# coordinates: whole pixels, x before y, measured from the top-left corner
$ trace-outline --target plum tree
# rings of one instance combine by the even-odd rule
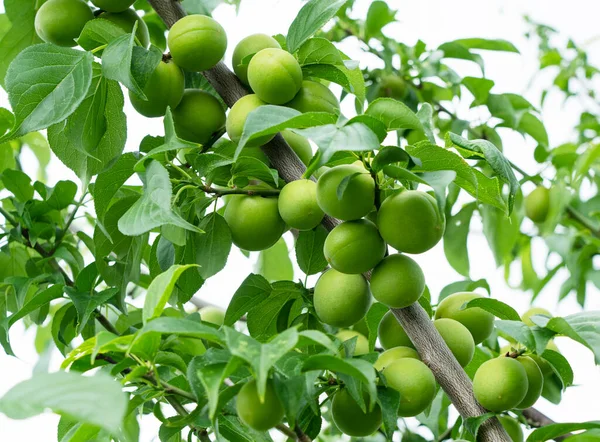
[[[186,89],[178,106],[172,112],[174,125],[178,136],[183,139],[200,144],[206,143],[217,132],[224,128],[226,121],[225,112],[220,102],[211,94],[197,89]]]
[[[323,112],[339,114],[340,110],[340,105],[338,100],[330,89],[321,83],[315,81],[305,80],[295,97],[285,105],[304,113],[309,112]]]
[[[434,375],[431,371],[424,363],[417,359],[411,358],[401,358],[390,363],[383,371],[388,386],[396,390],[400,393],[400,402],[398,410],[398,415],[402,417],[408,417],[415,416],[425,410],[434,399],[436,392],[436,383]]]
[[[202,321],[208,322],[213,324],[219,326],[223,325],[225,317],[225,311],[220,308],[212,306],[208,306],[201,308],[198,312]]]
[[[322,322],[338,327],[350,327],[364,317],[371,303],[371,296],[369,290],[369,286],[365,278],[361,274],[353,275],[341,273],[334,269],[330,269],[321,275],[315,286],[313,301],[316,314]]]
[[[473,379],[473,390],[476,398],[482,406],[491,411],[498,412],[509,410],[518,406],[526,397],[528,386],[528,380],[526,371],[523,365],[515,359],[508,357],[500,357],[485,362],[478,368]]]
[[[445,219],[439,210],[435,199],[425,192],[408,190],[389,197],[384,200],[378,213],[377,223],[382,236],[387,243],[399,251],[414,254],[422,253],[430,249],[437,244],[443,235],[445,227]]]
[[[542,186],[539,186],[530,193],[525,199],[525,212],[528,218],[529,218],[536,223],[543,223],[546,219],[548,215],[550,207],[550,190]]]
[[[389,364],[398,359],[407,358],[420,359],[418,353],[412,348],[399,346],[387,350],[380,354],[378,358],[374,364],[374,368],[380,371],[384,370]]]
[[[342,165],[331,168],[321,175],[317,183],[317,200],[320,207],[325,213],[333,217],[343,220],[355,220],[361,218],[369,213],[374,208],[375,188],[375,184],[373,178],[363,169],[359,167],[351,165]],[[338,189],[343,179],[347,179],[347,185],[341,197],[338,197]]]
[[[247,73],[250,86],[256,95],[262,100],[270,104],[279,105],[283,104],[291,100],[298,92],[302,84],[303,75],[302,70],[296,58],[288,52],[284,50],[276,48],[266,48],[256,53],[249,63]]]
[[[105,11],[110,12],[116,12],[114,13],[122,12],[126,10],[135,3],[135,0],[91,0],[92,3],[97,7]]]
[[[456,320],[465,326],[472,334],[475,344],[479,343],[486,339],[493,331],[494,320],[494,316],[490,313],[478,307],[469,308],[463,310],[462,307],[465,303],[482,296],[476,293],[470,292],[460,292],[451,295],[441,301],[436,311],[435,318],[448,318]]]
[[[468,329],[458,321],[447,318],[442,318],[434,321],[434,325],[442,337],[461,366],[465,367],[472,360],[475,349],[475,344],[472,336]]]
[[[336,226],[328,235],[324,244],[324,256],[331,267],[343,273],[354,274],[363,273],[369,271],[381,261],[385,254],[386,248],[385,244],[376,227],[372,222],[362,219],[361,220],[347,221]]]
[[[267,381],[265,396],[263,401],[261,401],[258,392],[257,385],[255,380],[251,380],[245,384],[240,390],[236,399],[236,408],[239,418],[252,429],[259,431],[266,431],[280,423],[284,416],[284,409],[277,395],[274,387],[272,381]]]
[[[246,195],[232,195],[225,208],[224,217],[230,228],[233,242],[241,249],[251,251],[265,250],[276,243],[286,229],[285,223],[279,214],[277,198]]]
[[[335,335],[341,342],[345,342],[350,340],[356,337],[354,356],[357,356],[369,353],[369,344],[367,338],[362,334],[356,331],[352,330],[341,330]]]
[[[425,288],[425,280],[423,272],[418,264],[412,259],[407,256],[400,254],[393,254],[383,259],[375,268],[372,273],[371,280],[371,290],[375,299],[391,308],[403,308],[408,306],[417,301],[422,294]]]
[[[520,423],[514,418],[506,415],[501,415],[503,416],[498,416],[498,419],[508,434],[512,442],[524,442],[524,437],[523,430]]]
[[[145,100],[130,91],[129,93],[130,101],[137,112],[147,117],[159,117],[165,115],[167,107],[174,109],[180,104],[184,94],[185,79],[182,70],[173,62],[168,60],[166,61],[160,61],[156,68],[148,80],[143,91],[146,96]]]
[[[226,123],[226,130],[228,135],[231,140],[237,143],[241,139],[245,123],[249,113],[257,108],[267,104],[254,94],[249,94],[239,99],[233,106],[229,112]],[[269,136],[260,137],[246,144],[246,147],[257,147],[267,143],[275,136],[271,135]]]
[[[525,356],[519,356],[516,360],[522,364],[526,372],[528,383],[527,391],[524,399],[518,404],[517,408],[523,409],[528,408],[534,405],[541,395],[543,389],[544,377],[540,368],[536,362],[531,357]]]
[[[137,22],[137,27],[135,36],[143,47],[148,47],[150,43],[150,40],[148,27],[144,21],[138,15],[134,9],[127,9],[121,12],[105,12],[99,15],[98,17],[109,21],[116,25],[128,33],[132,32],[135,25]]]
[[[342,388],[336,392],[333,399],[331,409],[333,420],[336,425],[343,433],[352,437],[363,437],[368,436],[376,431],[382,425],[382,413],[379,404],[374,404],[372,409],[367,405],[367,410],[365,413],[356,401],[352,397],[347,388]],[[364,401],[366,405],[370,403],[367,393],[363,393]]]
[[[35,16],[35,30],[39,37],[46,42],[61,46],[71,47],[77,44],[75,40],[78,38],[86,23],[94,18],[92,11],[85,1],[81,0],[49,0],[41,6]]]
[[[302,162],[306,165],[308,165],[313,155],[312,149],[309,141],[304,137],[293,132],[288,130],[283,130],[281,134],[285,140]]]
[[[377,92],[378,97],[384,97],[393,98],[399,100],[403,99],[407,93],[407,87],[406,83],[402,78],[397,75],[393,74],[385,74],[380,77],[379,82],[379,86]]]
[[[291,182],[285,185],[281,191],[278,200],[279,213],[288,226],[300,230],[311,230],[320,224],[324,216],[324,213],[317,203],[316,194],[316,182],[304,179]]]
[[[224,56],[227,46],[227,37],[224,29],[218,22],[208,16],[200,15],[189,15],[177,21],[172,27],[168,35],[168,45],[173,59],[177,65],[188,71],[203,71],[211,68],[217,64]]]
[[[268,35],[259,33],[244,37],[235,47],[232,57],[232,63],[233,69],[238,78],[246,85],[249,85],[248,78],[248,62],[242,63],[246,57],[252,56],[263,49],[270,48],[282,49],[280,45],[275,39]]]
[[[539,315],[545,316],[551,318],[552,314],[546,309],[539,307],[532,307],[520,316],[523,323],[531,327],[535,325],[531,319],[532,316]]]
[[[387,350],[396,347],[407,347],[414,348],[414,345],[406,333],[404,329],[397,320],[391,311],[385,314],[379,324],[378,329],[378,338],[383,348]]]

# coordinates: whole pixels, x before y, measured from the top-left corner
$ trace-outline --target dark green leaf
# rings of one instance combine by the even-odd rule
[[[266,279],[260,275],[250,274],[244,281],[235,293],[232,298],[227,309],[224,324],[230,326],[234,324],[253,307],[257,305],[268,297],[272,290],[272,287]]]
[[[450,265],[459,273],[464,276],[468,277],[470,269],[467,242],[471,219],[476,207],[476,203],[471,203],[466,205],[456,214],[447,219],[444,235],[444,249],[445,255]]]
[[[519,314],[510,306],[498,300],[491,298],[477,298],[468,302],[464,307],[466,309],[476,307],[478,307],[491,313],[500,319],[511,321],[520,321],[521,319]]]
[[[318,273],[324,270],[328,265],[323,252],[324,243],[327,236],[327,232],[324,227],[320,226],[310,231],[300,231],[297,239],[295,248],[297,260],[299,267],[306,275],[310,275]]]

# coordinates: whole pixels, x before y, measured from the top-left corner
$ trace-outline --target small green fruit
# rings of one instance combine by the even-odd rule
[[[539,186],[530,193],[524,200],[526,216],[536,223],[543,223],[546,219],[548,215],[550,206],[550,191],[546,188],[542,186]]]
[[[302,179],[291,182],[285,185],[281,191],[278,200],[278,207],[281,216],[288,226],[300,230],[311,230],[320,224],[324,216],[323,212],[317,204],[316,193],[316,183],[309,180]]]
[[[219,101],[212,95],[206,92],[196,89],[186,89],[179,104],[172,112],[175,129],[178,136],[185,140],[200,144],[203,144],[210,140],[213,134],[223,129],[226,120],[224,108]]]
[[[391,311],[384,315],[378,327],[378,337],[381,344],[384,349],[389,349],[402,346],[403,347],[407,347],[414,348],[414,345],[404,330]]]
[[[300,159],[304,165],[308,165],[313,155],[312,148],[309,141],[304,137],[293,132],[288,130],[283,130],[281,134],[285,140],[292,149]]]
[[[521,317],[522,322],[527,325],[531,327],[535,325],[531,319],[531,317],[537,315],[541,315],[546,316],[551,318],[552,314],[547,310],[543,308],[539,307],[533,307],[526,311]]]
[[[135,24],[137,23],[137,28],[135,36],[143,47],[148,47],[150,43],[149,31],[146,24],[138,15],[134,9],[127,9],[122,12],[115,13],[111,12],[105,12],[99,15],[99,18],[105,19],[120,27],[122,29],[127,33],[132,33]]]
[[[244,85],[249,85],[248,80],[248,64],[242,64],[242,61],[247,57],[253,55],[266,48],[274,48],[281,49],[280,44],[273,38],[265,34],[258,33],[246,37],[239,42],[236,46],[233,53],[232,60],[233,70]]]
[[[535,361],[531,357],[525,356],[519,356],[516,360],[522,364],[526,371],[528,382],[528,389],[525,397],[517,407],[517,408],[524,409],[533,406],[542,394],[544,378],[542,371]]]
[[[481,295],[471,292],[460,292],[451,295],[440,302],[436,311],[435,318],[448,318],[456,320],[465,326],[472,334],[475,344],[482,342],[492,333],[494,325],[494,316],[490,313],[478,307],[461,310],[463,305],[473,299],[482,297]]]
[[[126,10],[135,3],[135,0],[90,0],[98,8],[108,12],[112,12],[116,13],[125,11]]]
[[[341,342],[345,342],[356,337],[354,356],[357,356],[369,353],[369,344],[367,338],[359,332],[352,330],[341,330],[335,335]]]
[[[308,80],[302,81],[302,86],[294,98],[285,105],[303,113],[310,112],[324,112],[336,114],[340,114],[340,106],[339,102],[331,90],[326,86],[321,83]]]
[[[388,386],[396,390],[400,393],[400,402],[398,411],[398,415],[402,417],[412,417],[424,411],[434,399],[436,392],[436,384],[434,376],[430,369],[422,361],[411,358],[403,358],[392,362],[385,368],[383,372]]]
[[[276,48],[268,48],[260,51],[253,57],[248,66],[248,80],[252,89],[259,98],[268,103],[276,105],[281,105],[291,100],[298,92],[302,84],[302,80],[303,76],[301,68],[295,57],[286,51]]]
[[[360,406],[352,397],[346,388],[340,390],[336,393],[332,402],[332,415],[335,425],[345,434],[352,437],[363,437],[368,436],[376,431],[382,425],[382,415],[380,406],[376,403],[371,411],[363,412]],[[363,394],[365,404],[369,404],[368,395]]]
[[[340,273],[334,269],[330,269],[323,273],[315,285],[313,302],[316,313],[320,320],[327,324],[338,327],[348,327],[353,325],[363,318],[368,310],[371,302],[371,297],[368,284],[365,278],[361,275],[351,275]]]
[[[200,15],[188,15],[177,21],[172,27],[168,35],[168,44],[172,57],[176,64],[186,70],[196,72],[207,70],[215,66],[224,56],[227,46],[227,37],[224,29],[218,22],[208,16]]]
[[[276,394],[272,381],[267,381],[266,390],[264,401],[260,400],[255,379],[251,380],[242,387],[239,392],[236,399],[236,408],[239,418],[252,429],[263,432],[268,430],[280,423],[284,416],[284,409],[279,399]]]
[[[147,100],[144,100],[130,91],[129,93],[130,101],[137,112],[147,117],[157,117],[164,116],[168,106],[172,110],[176,108],[183,98],[185,81],[183,73],[179,67],[174,63],[170,61],[160,61],[143,90]]]
[[[472,336],[468,329],[458,321],[447,318],[442,318],[434,321],[434,325],[442,337],[461,366],[464,367],[469,364],[473,357],[475,349],[475,344]]]
[[[509,416],[498,416],[498,419],[502,425],[512,441],[513,442],[524,442],[524,434],[521,426],[519,422],[515,419]]]
[[[374,298],[391,308],[403,308],[412,304],[418,300],[422,294],[425,288],[425,280],[423,272],[418,264],[412,259],[405,255],[399,254],[394,254],[383,259],[375,268],[372,273],[371,280],[371,288]]]
[[[36,14],[34,23],[36,32],[40,38],[46,42],[65,47],[72,47],[77,44],[75,40],[79,37],[86,23],[94,18],[92,11],[85,1],[81,0],[49,0],[41,6]]]
[[[207,322],[219,326],[223,325],[225,316],[225,311],[220,308],[212,306],[208,306],[200,309],[198,312],[202,321]]]
[[[381,76],[377,93],[378,97],[386,97],[393,98],[397,100],[403,99],[406,95],[407,91],[406,84],[402,78],[397,75],[391,74],[386,74]]]
[[[375,184],[373,178],[362,168],[350,165],[342,165],[328,169],[319,179],[317,185],[317,200],[319,205],[324,212],[332,217],[344,220],[354,220],[359,219],[368,214],[374,208],[375,188]],[[338,198],[338,189],[341,183],[345,178],[351,176],[341,198]]]
[[[512,409],[516,407],[525,399],[528,388],[528,380],[526,371],[523,365],[515,359],[508,357],[500,357],[485,362],[480,366],[475,374],[473,381],[473,390],[476,398],[482,406],[491,411],[496,412],[504,411]]]
[[[418,353],[413,349],[409,347],[394,347],[380,354],[377,360],[374,364],[374,368],[379,371],[383,370],[390,364],[394,361],[399,359],[406,358],[420,359]]]
[[[267,104],[254,94],[249,94],[239,99],[232,107],[227,117],[226,128],[227,133],[230,139],[235,142],[238,143],[241,139],[245,123],[249,113],[257,108]],[[274,135],[261,137],[246,144],[246,147],[256,147],[264,145],[272,139]]]

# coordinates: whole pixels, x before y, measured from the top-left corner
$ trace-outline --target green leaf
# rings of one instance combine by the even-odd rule
[[[173,265],[166,271],[157,276],[148,287],[143,308],[143,320],[145,325],[151,319],[160,316],[166,305],[170,297],[174,287],[178,279],[184,271],[197,266],[192,264],[190,265]]]
[[[300,48],[296,56],[301,66],[317,64],[343,65],[343,61],[339,51],[330,41],[324,38],[311,38],[304,43]]]
[[[379,120],[386,125],[388,131],[403,129],[409,129],[425,131],[424,127],[416,114],[402,102],[391,98],[379,98],[372,102],[366,110],[366,114],[371,116]]]
[[[298,348],[302,347],[303,341],[311,341],[311,342],[322,346],[334,354],[337,354],[339,349],[337,345],[324,333],[317,330],[312,330],[310,329],[299,332],[299,341]]]
[[[483,230],[489,245],[494,255],[497,267],[513,261],[512,252],[518,240],[520,223],[519,219],[519,215],[515,210],[509,218],[500,210],[494,207],[484,205],[479,207],[479,211],[483,219]]]
[[[316,274],[324,270],[328,264],[324,256],[323,249],[324,243],[327,236],[327,232],[323,226],[318,226],[317,228],[307,231],[300,231],[295,246],[297,261],[300,268],[306,275],[311,275]]]
[[[26,48],[17,56],[8,69],[5,80],[5,86],[16,120],[15,125],[9,133],[0,139],[0,141],[18,137],[28,133],[47,128],[52,125],[62,121],[74,112],[85,98],[92,80],[92,64],[93,56],[89,53],[47,44],[41,44]]]
[[[112,298],[116,296],[119,290],[114,288],[110,288],[98,293],[78,292],[73,289],[66,290],[66,293],[73,302],[77,310],[78,320],[78,325],[76,330],[77,334],[81,333],[84,327],[88,322],[95,309],[104,304]]]
[[[482,415],[470,417],[464,420],[464,424],[466,429],[475,437],[477,437],[478,432],[481,425],[486,421],[491,418],[495,416],[495,413],[489,412]]]
[[[117,38],[122,36],[126,33],[124,29],[112,22],[97,16],[94,20],[87,21],[77,41],[80,46],[87,51],[91,51],[99,47],[110,43]]]
[[[32,185],[29,176],[20,170],[7,169],[2,174],[2,179],[5,188],[13,194],[18,201],[24,203],[32,199],[34,194],[34,189]]]
[[[476,203],[469,203],[461,208],[461,210],[447,219],[444,235],[444,253],[450,265],[460,274],[467,277],[469,276],[470,269],[467,242],[470,226],[471,219],[476,207]]]
[[[221,436],[219,440],[225,440],[239,442],[272,442],[272,438],[267,433],[254,430],[243,423],[237,416],[225,415],[220,415],[218,418],[218,431]]]
[[[71,181],[62,180],[57,182],[50,192],[46,199],[48,206],[55,210],[62,210],[74,203],[74,198],[77,192],[77,185]]]
[[[131,347],[149,333],[155,333],[203,339],[220,344],[224,343],[224,338],[222,332],[218,330],[213,326],[191,319],[185,319],[170,317],[160,317],[147,322],[143,328],[138,331],[130,346]]]
[[[30,313],[49,303],[55,299],[61,298],[63,294],[63,285],[56,284],[38,293],[20,308],[18,312],[15,313],[7,318],[7,324],[9,328],[20,319],[22,319]]]
[[[260,275],[250,274],[243,282],[233,296],[227,309],[224,322],[225,325],[230,326],[234,324],[253,307],[257,305],[268,297],[272,290],[272,287],[266,279]]]
[[[527,112],[521,116],[518,127],[518,130],[529,135],[542,146],[547,147],[549,146],[549,141],[547,132],[544,125],[540,120],[540,119],[531,113]]]
[[[589,348],[594,354],[596,363],[600,364],[600,313],[594,311],[578,313],[561,318],[553,318],[549,319],[541,316],[534,317],[536,324],[549,329],[558,334],[567,336]]]
[[[490,92],[495,83],[491,80],[485,78],[469,77],[463,77],[462,83],[473,95],[475,99],[474,103],[471,105],[486,103]]]
[[[388,307],[378,302],[374,302],[370,307],[365,317],[365,321],[368,331],[368,335],[369,347],[370,351],[374,351],[376,340],[378,336],[378,327],[384,315],[389,311]]]
[[[133,152],[129,152],[122,155],[107,168],[97,176],[93,190],[95,211],[98,219],[102,221],[106,212],[107,211],[114,196],[121,187],[134,173],[133,168],[139,157],[139,155]]]
[[[454,293],[465,291],[474,291],[478,288],[485,288],[489,295],[491,292],[488,282],[484,279],[480,279],[476,281],[469,280],[459,281],[449,284],[442,289],[437,302],[441,302],[445,298]]]
[[[365,23],[365,37],[368,42],[369,38],[380,35],[383,28],[388,24],[394,22],[397,11],[391,9],[385,1],[378,0],[372,2],[367,12],[367,15]]]
[[[567,359],[563,355],[558,352],[551,350],[547,349],[541,354],[542,358],[548,362],[551,366],[554,371],[558,376],[560,378],[563,385],[563,390],[572,385],[574,378],[574,374],[572,369]]]
[[[112,434],[117,434],[124,418],[127,406],[127,396],[122,392],[120,384],[106,375],[99,373],[93,376],[82,376],[73,372],[57,372],[53,373],[36,374],[30,379],[19,383],[5,394],[0,400],[0,411],[12,419],[25,419],[40,414],[49,409],[58,414],[83,422],[95,425],[108,431]]]
[[[574,431],[596,429],[600,428],[600,421],[589,421],[591,422],[571,423],[559,423],[551,424],[535,430],[527,437],[527,442],[542,442],[547,441]]]
[[[400,393],[392,388],[382,387],[377,388],[377,399],[380,406],[381,407],[384,430],[388,440],[391,441],[394,433],[398,428],[398,409],[400,402]]]
[[[491,298],[477,298],[470,301],[464,305],[464,309],[478,307],[491,313],[495,316],[502,320],[517,321],[521,321],[520,315],[510,306],[498,300]]]
[[[475,49],[497,51],[501,51],[519,53],[518,49],[511,43],[509,41],[501,39],[468,38],[455,40],[454,42],[458,43],[470,49]]]
[[[338,11],[344,4],[347,0],[309,0],[301,9],[292,23],[288,31],[286,40],[289,53],[295,53],[301,45],[327,23]]]
[[[285,280],[293,280],[294,274],[293,267],[291,262],[287,245],[284,239],[280,238],[274,246],[260,252],[254,269],[256,273],[261,275],[270,282]]]
[[[196,255],[196,262],[200,267],[198,270],[202,278],[206,279],[216,274],[224,268],[226,264],[232,244],[231,233],[228,224],[221,215],[215,212],[213,212],[203,218],[198,227],[206,233],[198,236],[196,243],[197,250]]]
[[[471,61],[475,63],[481,68],[482,72],[484,71],[484,65],[483,58],[479,54],[475,54],[470,51],[469,48],[455,41],[444,43],[438,47],[438,50],[443,52],[445,58],[451,58],[458,59],[467,60]]]
[[[251,179],[256,179],[264,182],[275,188],[278,188],[279,178],[278,173],[275,169],[271,169],[259,159],[251,157],[238,157],[231,170],[232,179],[235,181],[240,178]]]
[[[536,340],[530,328],[519,320],[496,320],[495,325],[498,330],[513,338],[518,342],[522,344],[527,348],[531,350],[536,349]]]

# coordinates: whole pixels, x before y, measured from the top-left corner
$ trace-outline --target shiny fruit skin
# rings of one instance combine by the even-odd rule
[[[122,12],[126,10],[135,3],[135,0],[90,0],[98,8],[108,12],[116,12],[114,13]]]
[[[524,442],[524,436],[522,428],[520,424],[517,420],[512,417],[508,416],[498,416],[498,419],[502,425],[512,441],[513,442]]]
[[[270,104],[281,105],[291,100],[298,92],[302,84],[303,75],[301,67],[295,57],[286,51],[276,48],[267,48],[256,53],[249,63],[247,72],[249,85],[257,96],[262,100]]]
[[[293,132],[288,130],[283,130],[281,134],[285,140],[292,149],[296,154],[305,166],[308,165],[313,155],[312,148],[309,141],[304,137]]]
[[[242,83],[249,86],[247,70],[248,72],[248,64],[242,64],[243,59],[251,55],[258,53],[260,50],[268,48],[274,48],[281,49],[280,45],[275,39],[268,35],[260,33],[247,36],[238,43],[235,48],[232,57],[232,66],[235,73]]]
[[[223,129],[226,120],[224,108],[219,101],[212,95],[206,92],[196,89],[186,89],[179,104],[172,112],[175,129],[179,138],[199,144],[203,144],[210,140],[213,134]]]
[[[531,317],[537,315],[541,315],[546,316],[551,318],[552,314],[547,310],[543,308],[539,307],[532,307],[524,313],[521,317],[522,322],[527,325],[531,327],[535,325],[531,319]]]
[[[436,311],[435,318],[448,318],[453,319],[463,324],[472,334],[475,344],[482,342],[492,333],[494,325],[494,316],[490,313],[478,307],[461,310],[462,306],[473,299],[483,297],[483,296],[473,292],[459,292],[449,296],[441,301]]]
[[[76,40],[80,35],[86,23],[94,18],[91,8],[83,0],[49,0],[41,6],[35,16],[35,30],[39,37],[46,42],[65,47],[72,47],[77,45]]]
[[[423,272],[418,264],[408,256],[400,254],[393,254],[383,259],[375,268],[372,273],[371,280],[371,290],[375,299],[391,308],[403,308],[412,304],[418,300],[422,294],[425,288],[425,278]]]
[[[414,348],[414,345],[404,330],[391,311],[384,315],[378,327],[378,337],[382,347],[386,350],[400,346]]]
[[[203,71],[214,67],[224,56],[227,46],[227,37],[224,29],[218,22],[208,16],[200,15],[189,15],[180,19],[173,25],[168,34],[168,44],[171,55],[176,64],[188,71],[197,72]]]
[[[202,321],[207,322],[219,326],[223,325],[225,317],[225,311],[220,308],[212,306],[208,306],[201,308],[198,312]]]
[[[131,33],[136,22],[137,22],[137,29],[135,35],[143,47],[148,47],[150,43],[149,31],[146,24],[137,14],[134,9],[126,9],[125,11],[117,13],[110,12],[106,12],[99,15],[99,18],[108,20],[122,29],[127,33]]]
[[[368,214],[374,208],[375,188],[375,184],[373,179],[368,172],[361,168],[349,165],[343,165],[331,168],[321,175],[317,183],[317,200],[319,205],[324,212],[332,217],[347,221],[359,219]],[[350,180],[341,199],[338,199],[337,190],[343,179],[359,172]]]
[[[442,237],[445,229],[445,223],[444,216],[440,213],[435,199],[425,192],[413,190],[408,190],[389,197],[384,200],[378,213],[377,223],[382,236],[387,243],[400,252],[415,254],[423,253],[436,245]]]
[[[525,397],[528,389],[528,380],[526,371],[522,364],[515,359],[508,357],[500,357],[485,362],[480,366],[475,374],[473,381],[473,390],[476,398],[482,406],[491,411],[498,412],[509,410],[518,406]]]
[[[475,344],[471,334],[467,328],[459,322],[448,318],[442,318],[434,321],[434,325],[444,340],[459,363],[463,367],[469,364],[473,357],[475,349]]]
[[[276,394],[272,381],[267,381],[265,397],[263,402],[260,401],[255,380],[251,380],[242,387],[239,392],[236,399],[236,407],[239,418],[252,429],[263,432],[268,430],[281,422],[284,416],[284,409],[279,399]]]
[[[239,99],[232,107],[227,117],[226,126],[226,130],[228,135],[231,140],[237,143],[239,142],[242,136],[245,123],[249,113],[257,108],[267,104],[254,94],[249,94]],[[275,135],[269,135],[253,140],[245,145],[245,147],[256,147],[264,145],[272,139]]]
[[[300,230],[311,230],[320,224],[324,216],[323,212],[317,204],[316,195],[316,183],[310,180],[302,179],[287,183],[281,191],[278,200],[279,213],[288,226]]]
[[[320,320],[325,323],[337,327],[350,327],[362,319],[365,315],[371,303],[371,297],[368,283],[362,275],[350,275],[341,273],[333,269],[329,269],[321,275],[315,286],[313,302],[316,313]]]
[[[302,86],[296,95],[292,100],[285,104],[286,106],[297,110],[303,113],[310,112],[323,112],[336,114],[340,114],[340,106],[339,102],[331,90],[326,86],[321,83],[308,80],[302,81]]]
[[[179,67],[171,61],[166,62],[160,61],[144,88],[144,93],[146,96],[147,100],[143,100],[132,92],[129,92],[130,101],[137,112],[149,118],[164,116],[168,106],[172,110],[176,108],[183,98],[185,81],[183,73]]]
[[[341,330],[335,335],[341,342],[345,342],[355,337],[357,338],[355,344],[354,356],[357,356],[369,353],[369,345],[368,340],[365,336],[358,332],[353,330]]]
[[[543,223],[547,218],[550,206],[550,192],[546,187],[539,186],[530,193],[525,199],[524,203],[526,216],[536,223]]]
[[[382,415],[380,405],[376,403],[371,411],[363,412],[358,403],[352,397],[346,388],[338,391],[335,395],[332,402],[332,415],[335,425],[345,434],[352,437],[365,437],[375,432],[382,425]],[[369,404],[368,395],[363,394],[365,404]]]
[[[413,358],[401,358],[389,364],[383,371],[388,386],[396,390],[400,393],[400,403],[398,411],[398,415],[402,417],[412,417],[424,411],[434,399],[436,392],[436,382],[433,374],[429,368],[421,361]]]
[[[390,364],[394,361],[399,359],[406,358],[420,359],[419,355],[415,350],[409,347],[401,347],[392,348],[381,353],[378,358],[374,364],[374,368],[379,371],[383,370]]]
[[[277,205],[277,198],[245,195],[232,195],[228,202],[224,213],[224,217],[230,227],[233,243],[242,250],[257,251],[268,249],[276,243],[285,231],[286,227],[285,223],[280,216]]]
[[[534,405],[541,395],[542,394],[544,378],[542,371],[535,361],[531,357],[525,356],[519,356],[516,360],[522,364],[526,371],[528,382],[528,389],[525,398],[518,404],[517,408],[524,409],[528,408]]]
[[[343,222],[330,231],[324,243],[324,256],[331,267],[343,273],[352,274],[357,274],[367,272],[377,265],[383,258],[385,254],[386,248],[385,244],[376,227],[372,222],[362,219],[361,220],[349,221]]]

